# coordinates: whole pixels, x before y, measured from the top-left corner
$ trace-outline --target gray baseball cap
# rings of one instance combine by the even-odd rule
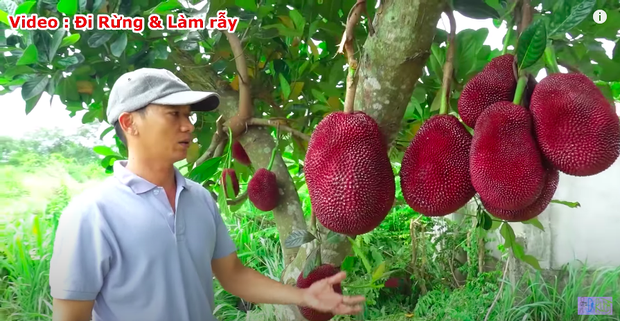
[[[215,92],[197,91],[190,90],[190,87],[170,71],[165,69],[147,68],[142,68],[123,74],[114,84],[110,92],[107,109],[107,119],[110,124],[114,124],[123,112],[131,112],[137,110],[150,104],[173,105],[190,105],[193,111],[210,111],[216,109],[219,105],[219,96]]]

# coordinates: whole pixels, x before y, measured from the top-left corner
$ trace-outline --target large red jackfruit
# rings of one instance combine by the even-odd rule
[[[223,170],[222,173],[221,179],[221,183],[224,189],[226,197],[229,198],[233,198],[237,196],[239,192],[239,183],[234,169],[229,168]],[[234,195],[229,195],[227,187],[227,181],[226,177],[229,176],[231,180],[232,184],[232,188],[234,193]]]
[[[483,205],[488,212],[497,218],[512,222],[521,222],[529,220],[541,214],[547,207],[550,203],[557,189],[559,181],[559,171],[551,166],[546,167],[545,180],[545,184],[539,197],[530,205],[518,210],[505,210],[499,209],[487,204],[483,199],[482,201]]]
[[[270,211],[277,207],[279,200],[279,190],[275,173],[264,168],[259,168],[247,184],[248,199],[253,203],[255,207],[262,211]]]
[[[457,105],[459,114],[464,123],[471,128],[475,128],[477,120],[482,112],[492,104],[501,101],[512,101],[514,97],[514,93],[516,89],[517,83],[513,67],[514,55],[510,54],[505,54],[492,59],[477,75],[466,83],[459,97]]]
[[[585,75],[576,73],[566,74],[556,73],[543,78],[536,87],[532,96],[530,107],[537,139],[544,156],[558,169],[567,174],[575,176],[588,176],[598,174],[610,167],[618,158],[620,154],[620,121],[612,106],[593,82]]]
[[[328,264],[322,264],[309,273],[305,279],[303,276],[303,271],[299,276],[297,280],[296,287],[304,289],[304,288],[308,288],[314,283],[318,281],[335,275],[340,272],[339,269],[332,265]],[[332,319],[334,315],[328,312],[323,312],[307,307],[299,307],[301,313],[308,321],[326,321]],[[341,283],[333,284],[333,288],[336,293],[342,294]]]
[[[329,230],[350,236],[364,234],[376,228],[386,217],[393,205],[395,194],[395,180],[384,139],[377,123],[367,114],[358,111],[353,113],[335,112],[328,115],[316,126],[309,142],[305,159],[304,171],[312,207],[317,220]]]
[[[480,116],[473,136],[470,154],[470,172],[473,185],[482,200],[492,207],[505,210],[516,210],[521,209],[533,203],[540,196],[545,180],[545,170],[543,166],[543,158],[534,138],[532,121],[530,113],[522,106],[507,102],[498,102],[486,109]]]
[[[465,205],[476,193],[471,182],[469,167],[469,156],[472,136],[454,115],[435,115],[425,122],[418,131],[405,152],[401,165],[400,174],[400,182],[404,199],[411,208],[420,213],[427,216],[444,216],[454,212]]]
[[[242,145],[237,141],[234,141],[231,148],[232,157],[238,162],[244,165],[249,166],[251,163],[250,159]]]

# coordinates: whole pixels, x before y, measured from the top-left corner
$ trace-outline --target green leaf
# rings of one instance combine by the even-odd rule
[[[524,255],[525,255],[524,250],[522,245],[515,241],[512,245],[512,249],[514,256],[518,259],[522,259]]]
[[[538,19],[527,27],[521,35],[518,41],[517,48],[517,62],[518,70],[520,71],[533,65],[543,56],[547,43],[547,32],[544,20]]]
[[[482,227],[483,229],[488,231],[491,227],[493,223],[493,219],[492,218],[487,211],[482,211],[482,213],[480,217],[481,219],[482,220],[478,222],[478,227]]]
[[[48,60],[51,61],[53,60],[62,42],[65,32],[66,34],[66,29],[60,28],[54,32],[51,44],[48,53]]]
[[[151,9],[146,12],[147,15],[151,13],[160,14],[164,14],[168,13],[172,10],[177,9],[182,7],[178,0],[166,0],[168,1],[160,2],[158,5]]]
[[[329,230],[326,240],[329,243],[336,244],[342,241],[344,237],[343,235]]]
[[[104,139],[102,138],[104,137],[111,131],[115,129],[113,128],[115,127],[111,126],[107,128],[100,134],[100,139]]]
[[[217,171],[220,163],[223,157],[222,156],[216,157],[209,159],[198,166],[192,170],[189,174],[189,178],[197,182],[202,182],[213,177],[213,176]]]
[[[555,35],[563,35],[570,30],[581,23],[584,20],[589,17],[592,10],[596,4],[597,0],[584,0],[579,4],[571,8],[570,14],[562,21],[557,23],[552,24],[552,30],[549,35],[551,37]]]
[[[279,73],[281,74],[278,74],[280,82],[282,92],[285,100],[288,100],[289,96],[291,92],[291,89],[289,84],[285,78],[283,74]]]
[[[372,282],[374,282],[380,278],[382,278],[381,277],[385,271],[386,267],[385,261],[382,261],[377,267],[373,273],[372,276]]]
[[[22,14],[28,14],[30,13],[32,8],[36,3],[36,1],[28,1],[21,3],[16,9],[14,15],[15,16]]]
[[[289,15],[293,21],[296,30],[300,32],[303,32],[305,25],[306,20],[305,19],[298,10],[289,10]]]
[[[63,13],[68,16],[72,16],[76,14],[78,10],[78,1],[76,0],[60,0],[57,5],[57,10],[62,13]]]
[[[4,76],[11,79],[15,76],[18,75],[31,74],[36,72],[35,70],[28,66],[16,66],[6,70],[4,73]]]
[[[502,223],[502,221],[494,220],[493,219],[491,226],[488,231],[493,231],[500,227]]]
[[[1,10],[0,11],[0,22],[2,22],[8,26],[10,26],[10,23],[8,19],[8,14],[5,12]]]
[[[120,155],[108,155],[103,158],[100,163],[102,167],[106,168],[112,166],[113,166],[114,162],[120,158]]]
[[[112,36],[114,32],[108,31],[98,31],[94,33],[93,33],[88,40],[88,45],[92,48],[96,48],[102,45],[108,41]]]
[[[38,103],[42,95],[42,93],[39,94],[27,100],[26,101],[26,107],[25,112],[27,116],[34,108]]]
[[[529,255],[523,255],[525,256],[521,257],[521,261],[522,261],[530,265],[536,269],[538,270],[542,270],[537,259],[533,256]]]
[[[514,231],[510,225],[506,222],[504,222],[501,227],[500,229],[500,233],[504,239],[504,247],[508,249],[508,248],[512,248],[515,243],[515,236]]]
[[[294,248],[298,247],[315,239],[317,238],[311,233],[305,230],[294,230],[285,241],[285,244],[284,244],[286,248]]]
[[[320,258],[319,251],[320,247],[318,246],[312,250],[306,259],[306,260],[303,271],[303,277],[306,278],[308,277],[308,274],[318,267],[320,264]]]
[[[454,0],[453,3],[454,10],[458,11],[458,12],[467,17],[475,19],[485,19],[492,18],[499,19],[500,17],[499,13],[492,7],[487,4],[484,0]]]
[[[36,63],[38,60],[38,51],[35,45],[33,44],[32,44],[27,46],[22,55],[17,62],[16,65],[26,65]]]
[[[553,199],[552,201],[551,199],[551,203],[555,203],[560,204],[567,206],[571,208],[577,208],[581,206],[579,202],[573,202],[557,200]]]
[[[526,224],[532,225],[538,228],[543,231],[545,231],[544,227],[543,226],[540,222],[537,217],[536,217],[529,220],[521,222],[521,223]]]
[[[347,256],[341,265],[341,270],[344,271],[351,272],[355,262],[355,257],[351,256]]]
[[[93,146],[93,151],[98,154],[104,156],[112,156],[117,155],[117,153],[113,151],[110,147],[106,146],[95,146],[94,148]]]
[[[123,32],[120,35],[111,45],[110,48],[112,54],[117,57],[120,57],[124,50],[125,50],[127,43],[127,34]]]
[[[235,5],[240,7],[244,9],[249,11],[256,12],[258,9],[258,7],[255,0],[235,0]]]
[[[50,78],[46,75],[39,75],[30,79],[23,84],[21,90],[21,95],[24,100],[28,100],[36,96],[41,94],[45,89],[49,82]]]
[[[80,38],[80,34],[76,33],[77,34],[73,34],[62,39],[62,41],[60,45],[60,47],[63,47],[72,45],[78,42]]]

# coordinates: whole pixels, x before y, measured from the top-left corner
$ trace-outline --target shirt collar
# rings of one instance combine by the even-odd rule
[[[137,194],[145,193],[158,187],[158,186],[143,178],[135,174],[126,168],[127,160],[116,160],[113,165],[114,176],[123,184],[129,187]],[[177,190],[184,188],[189,188],[185,178],[175,166],[174,168],[175,175],[177,186]]]

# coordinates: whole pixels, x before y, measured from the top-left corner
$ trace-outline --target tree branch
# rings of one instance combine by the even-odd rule
[[[310,136],[303,133],[286,125],[285,125],[280,122],[267,119],[252,118],[247,121],[248,126],[264,126],[279,127],[280,129],[290,133],[301,139],[308,141],[310,140]]]
[[[337,53],[343,53],[343,48],[346,52],[349,68],[346,83],[347,83],[345,100],[344,105],[344,113],[350,113],[354,111],[354,101],[357,83],[357,73],[358,63],[355,57],[355,53],[353,43],[355,27],[359,21],[361,14],[365,9],[366,0],[358,0],[351,9],[348,16],[347,21],[346,28],[344,33]]]
[[[455,47],[456,43],[455,39],[456,31],[456,24],[452,9],[448,3],[446,6],[445,12],[448,17],[450,24],[450,32],[448,36],[447,43],[447,49],[446,60],[443,67],[442,92],[441,101],[440,114],[447,114],[449,110],[449,105],[451,94],[451,87],[453,72],[453,63],[455,52]]]
[[[253,106],[251,96],[251,92],[247,65],[240,39],[236,35],[236,34],[228,32],[224,32],[228,40],[235,59],[235,63],[239,78],[239,102],[237,114],[228,120],[227,125],[231,129],[233,137],[231,139],[244,133],[246,129],[246,121],[253,116]]]
[[[237,205],[243,202],[247,199],[248,194],[246,189],[244,192],[238,195],[235,199],[231,199],[227,200],[227,204],[232,206]]]
[[[208,159],[214,157],[215,152],[218,146],[226,139],[226,135],[223,130],[223,125],[224,121],[221,115],[216,122],[216,131],[213,136],[209,148],[197,159],[196,164],[197,166],[201,164]]]
[[[487,321],[490,315],[492,310],[497,302],[502,292],[505,283],[503,279],[505,279],[509,264],[511,256],[508,256],[503,272],[502,280],[502,281],[498,290],[498,292],[493,301],[485,317],[484,321]]]

